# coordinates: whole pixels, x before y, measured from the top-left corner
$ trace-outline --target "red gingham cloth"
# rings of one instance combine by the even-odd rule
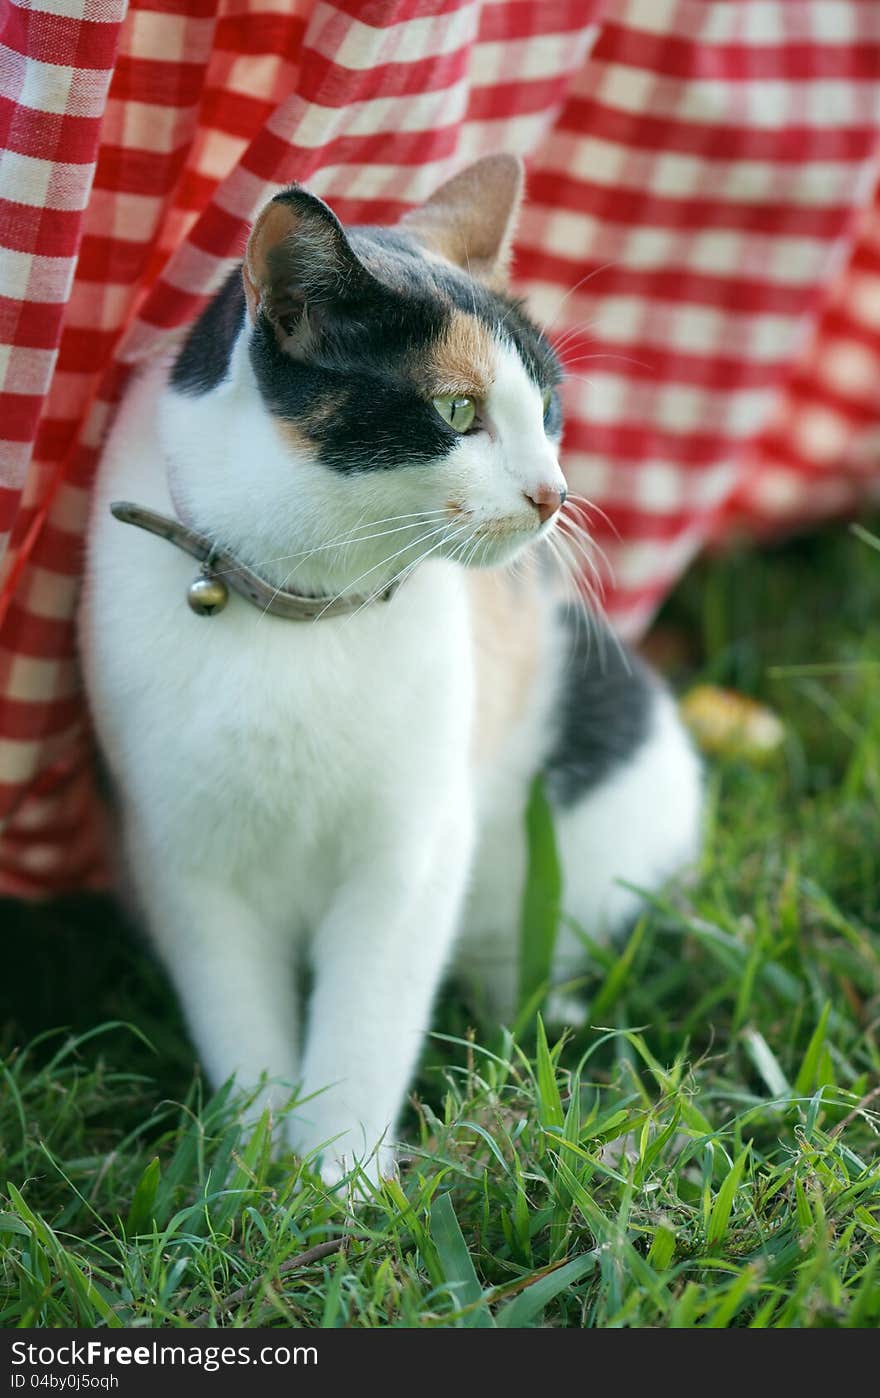
[[[305,180],[348,220],[390,221],[473,156],[503,149],[528,157],[529,193],[518,246],[515,282],[561,346],[570,370],[564,464],[573,488],[599,505],[593,528],[615,571],[608,610],[625,634],[636,635],[698,548],[736,528],[759,530],[853,509],[877,486],[880,451],[880,208],[877,203],[880,118],[880,3],[876,0],[272,0],[16,0],[13,0],[0,0],[0,556],[0,892],[34,893],[99,884],[104,876],[99,822],[93,797],[72,626],[90,481],[109,412],[129,366],[195,314],[244,248],[248,222],[280,184]]]

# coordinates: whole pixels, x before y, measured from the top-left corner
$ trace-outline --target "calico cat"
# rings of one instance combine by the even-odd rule
[[[129,388],[106,445],[95,493],[79,634],[91,711],[118,798],[127,875],[150,935],[174,982],[209,1078],[263,1089],[262,1103],[282,1103],[299,1084],[299,1103],[284,1120],[290,1146],[317,1159],[326,1180],[338,1180],[355,1159],[374,1180],[393,1168],[394,1127],[428,1027],[437,984],[452,961],[484,978],[487,997],[501,1019],[515,1008],[519,909],[525,866],[524,808],[533,775],[543,771],[564,868],[564,912],[594,935],[612,935],[638,912],[637,889],[654,890],[698,852],[701,797],[700,769],[665,686],[633,655],[571,619],[541,561],[563,517],[567,488],[559,465],[561,368],[548,340],[503,288],[523,178],[518,160],[495,155],[468,167],[393,228],[343,227],[324,202],[297,185],[278,194],[258,216],[243,259],[181,345],[145,368]],[[554,971],[563,980],[577,969],[581,941],[563,926]],[[307,1006],[296,990],[304,964],[312,975]]]

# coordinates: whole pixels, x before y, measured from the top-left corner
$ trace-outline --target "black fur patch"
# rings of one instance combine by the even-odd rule
[[[180,392],[195,395],[207,393],[218,386],[228,374],[232,351],[243,324],[246,308],[241,269],[239,265],[231,273],[193,325],[172,370],[170,378],[171,384]]]
[[[554,746],[544,765],[549,800],[563,808],[571,805],[602,782],[636,753],[648,736],[652,708],[659,684],[646,665],[632,652],[606,634],[597,638],[594,626],[571,614],[565,616],[570,645],[563,692],[560,697],[561,719]]]

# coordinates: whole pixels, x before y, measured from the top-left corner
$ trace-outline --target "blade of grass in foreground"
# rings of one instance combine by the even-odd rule
[[[460,1323],[469,1328],[493,1327],[495,1323],[487,1305],[479,1305],[483,1292],[454,1210],[450,1193],[443,1193],[433,1203],[431,1213],[431,1231],[443,1271],[457,1309],[474,1306]]]
[[[526,810],[527,874],[521,909],[518,1007],[521,1011],[541,988],[549,985],[558,926],[561,894],[561,872],[551,812],[541,779],[537,777],[532,785]]]
[[[512,1328],[527,1326],[540,1317],[545,1307],[563,1291],[573,1286],[594,1270],[597,1264],[596,1252],[590,1252],[559,1267],[531,1284],[518,1296],[503,1307],[496,1316],[496,1323],[499,1327]]]

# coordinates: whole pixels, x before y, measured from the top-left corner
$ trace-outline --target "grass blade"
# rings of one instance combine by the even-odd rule
[[[726,1236],[736,1194],[751,1147],[747,1145],[736,1159],[720,1187],[711,1210],[707,1232],[707,1242],[710,1249],[721,1243]]]
[[[514,1328],[527,1326],[540,1315],[548,1304],[563,1291],[571,1287],[596,1268],[597,1262],[597,1253],[589,1252],[562,1265],[525,1288],[523,1292],[501,1308],[496,1317],[496,1325],[505,1328]]]
[[[542,986],[549,985],[558,926],[561,895],[561,873],[550,807],[539,776],[532,785],[526,810],[527,872],[521,910],[518,1008],[522,1009]]]
[[[433,1202],[431,1212],[431,1233],[445,1278],[457,1308],[476,1307],[458,1322],[468,1328],[494,1327],[494,1321],[487,1305],[479,1306],[483,1292],[454,1210],[451,1194],[446,1191]]]

